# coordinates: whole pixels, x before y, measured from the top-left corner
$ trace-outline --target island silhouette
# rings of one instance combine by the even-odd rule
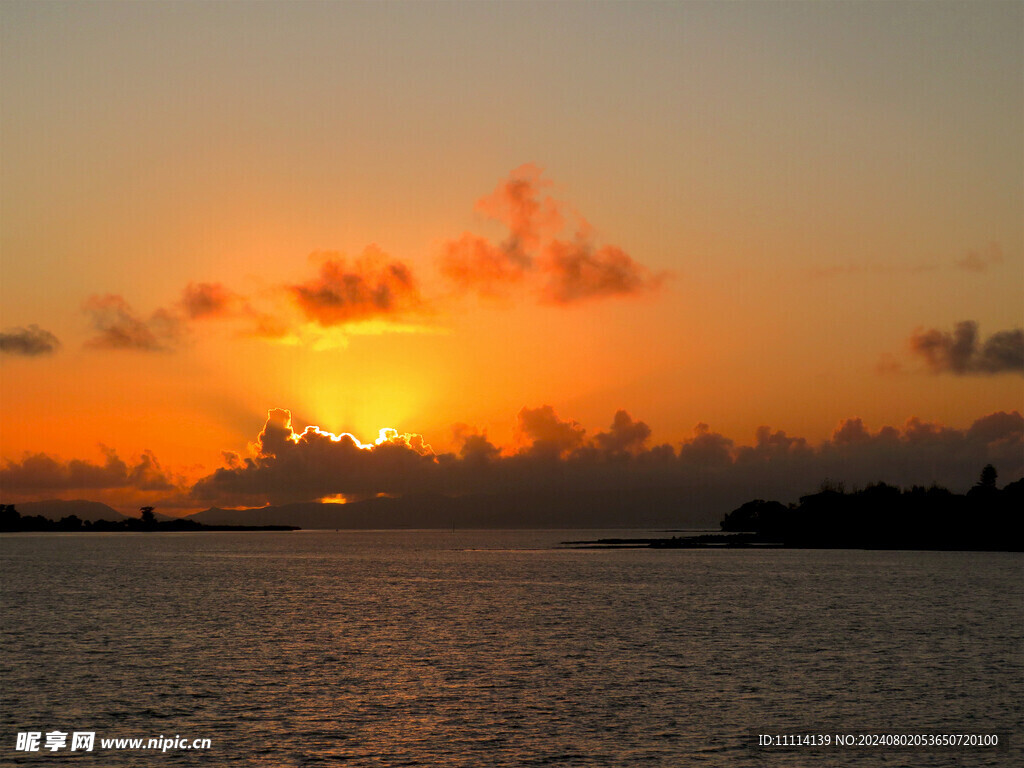
[[[55,521],[42,515],[21,515],[14,504],[2,504],[0,508],[0,532],[34,531],[79,532],[109,532],[130,531],[134,532],[157,531],[286,531],[300,530],[297,526],[279,525],[210,525],[183,518],[173,518],[157,519],[153,506],[141,507],[139,518],[125,517],[119,520],[83,520],[73,513]]]
[[[986,465],[977,482],[966,494],[957,494],[940,486],[914,486],[907,491],[880,481],[847,493],[843,483],[825,480],[817,493],[801,496],[798,503],[785,505],[777,501],[759,499],[748,501],[725,516],[721,523],[721,534],[642,539],[601,539],[594,541],[562,542],[566,546],[598,547],[706,548],[711,547],[765,547],[855,549],[997,551],[1024,551],[1024,477],[998,489],[996,468]]]

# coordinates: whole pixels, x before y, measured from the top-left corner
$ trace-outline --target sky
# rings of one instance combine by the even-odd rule
[[[433,490],[481,491],[497,466],[503,486],[540,482],[524,465],[608,467],[609,482],[678,484],[693,489],[775,476],[779,495],[812,491],[824,472],[857,481],[968,483],[990,459],[1008,481],[1024,470],[1024,6],[1014,2],[493,2],[34,3],[5,0],[0,10],[0,491],[5,501],[87,497],[129,510],[145,502],[173,514],[207,507]],[[371,483],[339,479],[380,453]],[[656,455],[672,465],[653,474],[636,469]]]

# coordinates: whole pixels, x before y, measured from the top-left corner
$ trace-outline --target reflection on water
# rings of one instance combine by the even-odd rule
[[[213,740],[211,752],[167,752],[160,765],[531,766],[736,765],[877,765],[884,759],[895,765],[1020,765],[1024,559],[1020,554],[850,551],[556,550],[547,548],[579,531],[365,532],[13,535],[2,536],[2,763],[56,763],[67,756],[14,752],[16,731],[95,730],[99,737],[179,735]],[[1011,751],[828,752],[755,753],[752,734],[802,732],[1013,733]],[[104,765],[141,765],[140,753],[105,751],[75,757]]]

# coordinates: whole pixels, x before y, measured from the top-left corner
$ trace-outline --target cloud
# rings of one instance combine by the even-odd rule
[[[500,449],[488,440],[485,432],[479,432],[465,424],[459,423],[452,427],[453,434],[456,443],[460,445],[459,457],[468,462],[476,464],[484,464],[498,459],[500,455]]]
[[[188,282],[177,301],[147,317],[138,314],[121,295],[93,295],[82,304],[97,334],[85,343],[89,348],[173,351],[194,322],[216,319],[237,321],[239,335],[321,349],[345,345],[349,334],[434,331],[416,321],[430,312],[411,266],[369,245],[360,257],[350,260],[335,252],[316,252],[311,256],[320,260],[318,275],[306,282],[273,286],[259,297],[243,295],[218,282]],[[618,246],[598,244],[593,228],[580,215],[547,193],[551,186],[538,166],[526,163],[474,204],[477,214],[506,228],[500,243],[470,231],[445,243],[437,264],[442,275],[460,291],[470,291],[489,297],[504,297],[511,286],[523,285],[543,304],[565,305],[614,297],[635,296],[658,289],[667,274],[654,274]],[[4,335],[4,352],[17,349],[18,340]]]
[[[275,285],[254,296],[240,294],[220,283],[189,282],[181,292],[181,298],[169,307],[156,309],[147,319],[139,314],[119,295],[92,296],[82,305],[98,334],[85,343],[91,348],[173,351],[196,323],[214,319],[234,322],[237,335],[288,344],[302,344],[316,350],[345,346],[349,334],[413,333],[434,332],[438,329],[407,320],[414,315],[418,318],[429,313],[428,305],[421,297],[411,268],[371,246],[357,259],[350,261],[334,253],[315,252],[311,258],[320,260],[319,275],[303,284]]]
[[[741,445],[699,423],[690,438],[675,446],[664,444],[648,447],[650,428],[622,409],[616,413],[609,430],[589,437],[583,426],[546,406],[522,409],[517,416],[517,443],[502,449],[465,424],[455,426],[456,452],[435,452],[421,436],[384,429],[376,441],[367,444],[350,434],[335,435],[312,426],[296,433],[288,410],[273,409],[248,456],[230,455],[225,466],[199,480],[191,490],[192,503],[234,506],[307,501],[331,497],[364,498],[381,494],[539,494],[552,500],[576,493],[601,493],[641,499],[661,490],[680,505],[679,515],[695,515],[708,524],[750,498],[774,498],[786,503],[815,490],[826,477],[854,487],[879,480],[906,487],[937,482],[959,491],[971,487],[983,465],[993,462],[1006,482],[1024,474],[1024,417],[1018,411],[991,413],[962,430],[911,417],[902,427],[884,426],[873,432],[859,417],[842,421],[829,439],[817,445],[778,429],[759,427],[751,445]]]
[[[559,203],[549,196],[543,195],[541,190],[550,186],[550,182],[541,178],[543,170],[532,164],[526,164],[512,171],[509,178],[498,185],[492,193],[479,199],[473,209],[485,218],[504,224],[508,236],[498,245],[484,237],[467,232],[445,244],[440,261],[440,271],[461,289],[474,290],[483,295],[492,296],[503,295],[509,283],[518,283],[533,269],[536,252],[562,228],[563,220]]]
[[[974,273],[983,273],[1004,261],[1003,251],[998,243],[993,242],[982,248],[969,250],[962,258],[951,261],[935,262],[921,262],[910,264],[897,264],[885,262],[863,260],[812,268],[806,271],[809,277],[817,279],[825,279],[843,276],[856,276],[863,275],[880,277],[898,275],[916,275],[955,268]]]
[[[531,163],[527,163],[512,171],[508,179],[500,183],[491,194],[478,200],[474,209],[490,219],[503,223],[508,229],[509,237],[502,247],[510,256],[528,265],[530,259],[527,252],[538,248],[560,230],[564,223],[563,205],[548,195],[543,195],[542,190],[551,187],[551,181],[542,178],[543,169]]]
[[[350,264],[341,256],[330,257],[321,265],[318,277],[301,285],[290,286],[289,290],[307,320],[328,327],[377,318],[407,315],[422,308],[422,302],[413,274],[407,265],[391,259],[375,248],[369,248],[363,256]]]
[[[484,296],[501,296],[512,285],[534,277],[539,298],[544,303],[566,305],[586,300],[638,295],[658,288],[666,275],[651,273],[617,246],[598,246],[593,229],[584,218],[545,192],[551,185],[537,165],[527,164],[516,169],[493,192],[476,203],[475,210],[486,218],[504,225],[508,235],[498,244],[482,236],[467,232],[445,244],[440,259],[440,271],[461,290],[473,290]],[[562,234],[571,220],[568,236]]]
[[[109,294],[102,296],[93,296],[85,301],[82,308],[90,317],[96,336],[86,342],[87,346],[100,349],[118,349],[154,352],[172,350],[181,336],[181,320],[168,310],[160,309],[154,312],[148,320],[141,319],[121,296]]]
[[[688,466],[705,467],[726,467],[732,465],[733,459],[734,444],[732,440],[718,433],[712,432],[708,424],[701,422],[694,427],[694,435],[690,440],[684,441],[679,450],[679,459],[681,463]]]
[[[522,281],[530,265],[529,261],[514,257],[505,250],[481,236],[466,232],[457,239],[449,241],[444,246],[439,265],[440,272],[461,290],[474,290],[484,296],[495,297],[504,295],[509,285]]]
[[[599,449],[610,453],[627,452],[638,452],[642,450],[651,433],[649,426],[641,421],[634,421],[628,412],[619,409],[615,414],[609,432],[598,433],[594,438],[594,442]]]
[[[348,497],[392,493],[412,492],[431,485],[430,470],[435,464],[436,456],[419,436],[399,434],[396,430],[383,430],[377,442],[366,445],[349,433],[333,434],[311,425],[299,434],[293,430],[290,411],[273,408],[248,457],[232,456],[227,466],[198,481],[192,489],[193,497],[200,500],[231,498],[236,503],[254,502],[264,498],[275,502],[323,498],[340,495]]]
[[[194,323],[210,320],[238,321],[246,326],[238,335],[274,340],[282,340],[294,335],[296,324],[281,314],[268,312],[255,306],[252,299],[237,293],[220,283],[203,283],[189,282],[182,291],[180,299],[168,308],[158,308],[145,320],[119,295],[91,296],[83,305],[83,311],[90,316],[93,328],[99,333],[86,342],[86,346],[98,349],[123,349],[156,352],[168,352],[176,350]]]
[[[542,268],[547,277],[547,282],[543,290],[543,300],[556,304],[568,304],[587,299],[634,295],[657,288],[665,278],[664,274],[653,275],[644,267],[633,261],[631,257],[619,248],[612,246],[595,249],[591,241],[580,239],[574,242],[554,241],[548,245]]]
[[[62,345],[54,334],[32,323],[27,328],[23,327],[12,328],[0,333],[0,352],[23,356],[34,357],[53,353]]]
[[[977,419],[967,431],[964,436],[967,441],[973,444],[981,444],[997,447],[1001,450],[1012,450],[1020,447],[1024,438],[1024,416],[1015,411],[1011,413],[999,412]]]
[[[183,291],[180,305],[186,317],[193,320],[204,319],[222,318],[231,316],[239,306],[243,305],[243,298],[219,283],[198,283],[190,282]]]
[[[755,432],[755,444],[751,446],[743,446],[736,449],[736,461],[740,463],[760,463],[789,460],[795,456],[802,457],[813,452],[805,438],[797,437],[791,437],[781,430],[773,431],[769,426],[759,426]]]
[[[192,321],[216,320],[237,321],[241,324],[237,334],[242,337],[258,338],[273,341],[280,341],[294,337],[297,323],[289,316],[288,307],[284,306],[284,293],[279,285],[264,291],[258,296],[247,296],[236,292],[220,283],[198,283],[190,282],[182,292],[182,297],[177,305],[187,320]],[[271,311],[264,306],[269,302]]]
[[[530,445],[526,452],[535,453],[550,454],[555,456],[562,455],[579,447],[584,443],[585,429],[574,421],[562,421],[549,404],[536,409],[522,408],[517,415],[517,432],[523,441],[529,441]]]
[[[954,266],[969,272],[982,273],[987,271],[991,267],[1002,263],[1004,259],[1001,247],[993,242],[984,248],[970,251],[961,259],[955,261]]]
[[[164,492],[176,490],[180,483],[161,467],[155,456],[147,450],[132,465],[123,461],[114,450],[100,446],[106,460],[100,464],[74,458],[66,462],[45,453],[26,454],[20,461],[6,460],[0,470],[0,485],[5,492],[18,493],[42,492],[49,494],[72,490],[118,489],[129,488],[141,491]]]
[[[1024,329],[1014,329],[996,332],[981,344],[978,337],[978,327],[975,321],[963,321],[956,324],[952,333],[936,329],[918,330],[913,333],[909,341],[911,352],[923,359],[934,373],[952,373],[957,375],[992,374],[1011,372],[1024,373]]]

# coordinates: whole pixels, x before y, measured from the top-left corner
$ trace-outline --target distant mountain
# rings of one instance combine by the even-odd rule
[[[206,524],[250,525],[292,525],[307,529],[448,528],[578,528],[717,527],[721,514],[716,510],[696,510],[689,503],[689,494],[679,489],[645,489],[637,490],[554,493],[537,492],[449,497],[438,495],[419,495],[396,498],[377,498],[345,504],[311,502],[243,509],[211,508],[194,514],[187,518]]]
[[[24,517],[38,515],[56,521],[68,516],[74,515],[84,521],[92,521],[103,520],[116,521],[126,519],[126,516],[107,505],[99,502],[83,500],[54,500],[26,502],[16,504],[17,511]]]

